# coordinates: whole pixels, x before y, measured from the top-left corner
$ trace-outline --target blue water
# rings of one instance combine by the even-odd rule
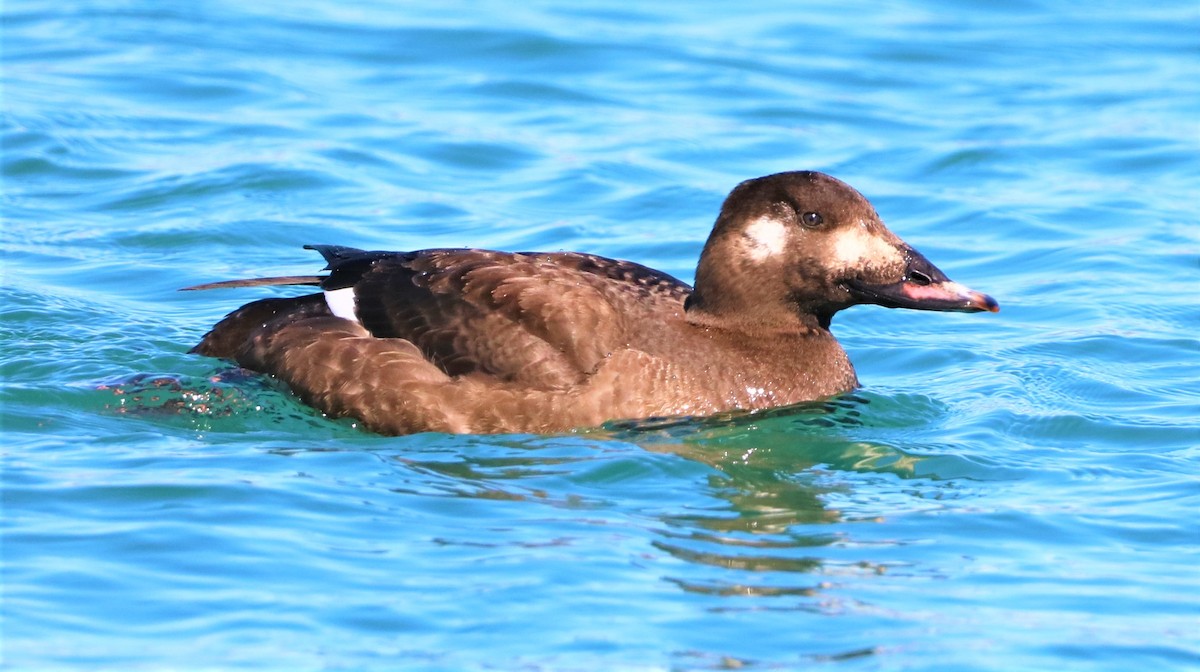
[[[473,3],[76,1],[3,3],[2,458],[2,662],[7,669],[856,670],[1200,670],[1200,7],[1195,3],[942,2],[644,3],[548,0]],[[391,249],[451,246],[588,251],[650,264],[687,280],[723,196],[741,179],[802,167],[830,172],[863,190],[893,229],[957,280],[998,298],[999,315],[938,314],[856,307],[834,321],[865,388],[833,404],[703,421],[625,424],[559,436],[376,436],[308,409],[273,383],[185,353],[224,312],[274,290],[177,293],[181,286],[236,277],[315,272],[321,264],[305,242]]]

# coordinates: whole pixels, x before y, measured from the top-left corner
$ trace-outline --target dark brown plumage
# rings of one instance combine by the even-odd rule
[[[695,289],[663,273],[634,263],[578,253],[513,253],[466,249],[374,253],[336,246],[312,246],[324,255],[330,274],[215,283],[191,289],[279,284],[318,284],[324,293],[254,301],[228,315],[193,350],[283,379],[302,399],[331,415],[355,417],[371,430],[391,434],[431,431],[470,433],[559,431],[614,419],[708,414],[735,409],[753,410],[827,397],[853,389],[859,384],[846,354],[828,330],[833,313],[857,303],[966,312],[998,309],[994,300],[956,284],[885,228],[868,201],[848,185],[818,172],[790,172],[749,180],[737,186],[725,201],[698,265]]]

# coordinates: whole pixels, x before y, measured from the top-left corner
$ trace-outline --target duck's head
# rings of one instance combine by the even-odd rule
[[[745,181],[728,195],[700,259],[693,293],[686,306],[691,319],[782,325],[796,321],[827,328],[834,312],[856,304],[870,303],[892,308],[963,312],[998,311],[996,300],[954,282],[916,250],[887,229],[868,200],[849,185],[820,172],[785,172]]]

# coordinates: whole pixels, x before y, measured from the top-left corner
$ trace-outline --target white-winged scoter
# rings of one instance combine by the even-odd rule
[[[666,274],[635,263],[573,252],[513,253],[473,249],[435,249],[410,252],[365,251],[337,246],[308,246],[325,256],[328,274],[219,282],[188,289],[294,284],[319,286],[321,292],[293,298],[269,298],[251,302],[223,318],[193,350],[280,378],[305,401],[332,416],[351,416],[373,431],[392,435],[428,431],[464,433],[549,432],[598,425],[608,420],[709,414],[736,409],[755,410],[829,397],[858,387],[854,369],[828,327],[835,312],[860,303],[925,310],[972,312],[999,310],[994,299],[955,283],[886,228],[869,202],[849,185],[819,172],[786,172],[741,182],[727,197],[700,258],[694,288]]]

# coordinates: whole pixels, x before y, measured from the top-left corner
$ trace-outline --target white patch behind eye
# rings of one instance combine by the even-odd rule
[[[763,216],[749,223],[745,229],[743,236],[747,244],[747,250],[751,258],[760,261],[772,256],[780,254],[785,250],[788,243],[788,225],[784,222],[769,216]]]
[[[353,286],[335,290],[325,291],[324,296],[327,304],[330,310],[335,316],[361,324],[356,314],[356,298]]]
[[[887,238],[872,233],[864,221],[859,226],[839,231],[833,242],[833,250],[836,261],[844,268],[858,268],[875,265],[902,262],[899,251]]]

